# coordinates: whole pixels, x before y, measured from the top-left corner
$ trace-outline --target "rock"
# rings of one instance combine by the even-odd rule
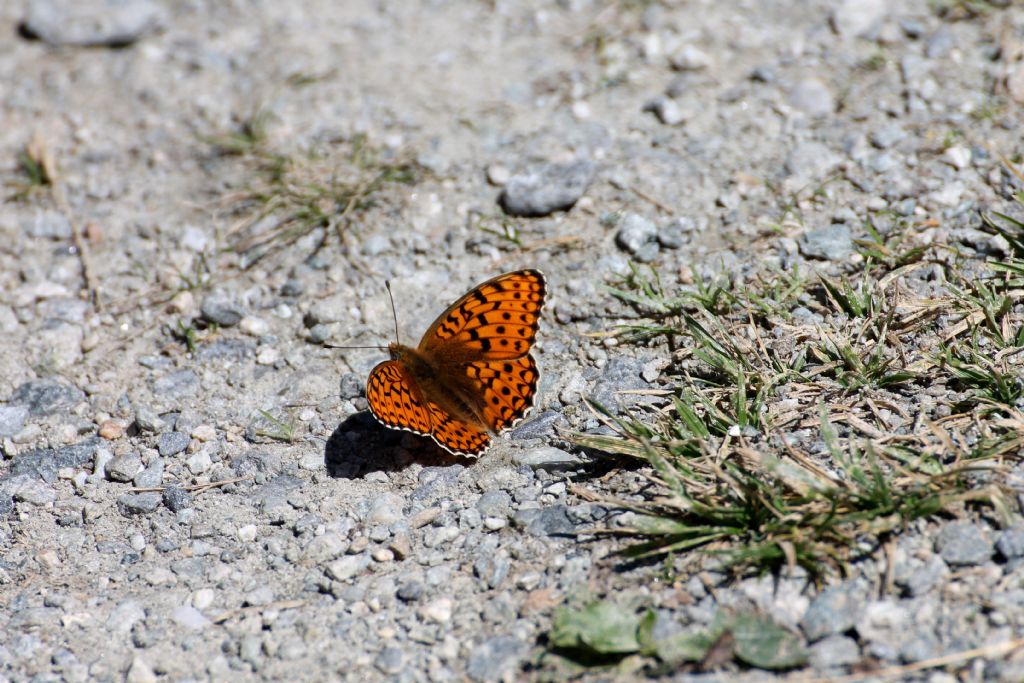
[[[645,105],[644,110],[653,112],[662,123],[670,126],[674,126],[684,122],[690,117],[691,112],[681,108],[677,101],[668,97],[660,97]]]
[[[402,671],[404,664],[404,658],[403,651],[397,647],[386,647],[374,658],[374,666],[384,674],[390,676],[394,676]]]
[[[629,253],[635,254],[648,245],[656,242],[658,231],[657,226],[647,218],[634,213],[627,213],[622,219],[615,239],[618,246]]]
[[[156,683],[158,679],[152,668],[148,665],[146,661],[139,656],[135,656],[132,661],[125,678],[125,683]]]
[[[201,307],[201,313],[204,319],[210,322],[215,323],[223,327],[231,327],[237,325],[242,320],[244,313],[236,301],[222,291],[215,291],[204,298]]]
[[[820,640],[810,648],[810,662],[815,669],[827,669],[852,664],[860,660],[861,656],[859,647],[856,641],[846,636],[838,635],[833,635]]]
[[[201,630],[212,623],[199,610],[190,605],[182,605],[174,609],[171,616],[172,620],[177,624],[189,630]]]
[[[202,474],[212,467],[212,460],[208,451],[204,449],[195,452],[186,459],[186,466],[191,474],[196,475]]]
[[[72,228],[66,216],[61,211],[36,209],[30,220],[27,216],[22,222],[22,227],[27,236],[33,238],[60,240],[66,240],[72,238]]]
[[[52,486],[36,479],[33,479],[26,482],[16,490],[13,497],[15,501],[27,503],[38,506],[44,506],[49,505],[55,502],[57,498],[57,494]]]
[[[366,525],[389,525],[398,521],[403,518],[403,509],[405,502],[403,498],[393,493],[386,492],[375,498],[365,521]]]
[[[368,567],[370,563],[370,557],[364,553],[356,555],[348,555],[338,559],[328,564],[325,569],[325,574],[330,578],[336,581],[345,581],[353,577]]]
[[[177,512],[192,507],[193,503],[193,497],[189,492],[177,486],[172,485],[165,488],[161,495],[161,499],[164,505],[173,512]]]
[[[66,412],[85,399],[85,394],[77,388],[55,379],[47,379],[27,381],[17,387],[9,400],[10,404],[17,406],[27,406],[29,414],[33,416],[43,416]]]
[[[105,470],[106,477],[112,481],[121,482],[131,482],[144,468],[143,462],[139,454],[133,452],[112,458],[107,464]]]
[[[99,427],[97,432],[100,437],[106,440],[116,440],[122,438],[126,432],[124,426],[115,420],[105,420]]]
[[[784,182],[786,189],[791,192],[810,191],[814,189],[814,185],[824,181],[841,162],[841,158],[823,143],[814,141],[800,143],[790,152],[784,164],[788,175]]]
[[[134,600],[127,600],[118,604],[111,612],[106,621],[106,629],[114,633],[125,634],[130,632],[135,623],[139,622],[145,619],[146,615],[144,610],[140,604]]]
[[[508,493],[502,490],[492,490],[484,493],[478,500],[476,504],[476,508],[483,516],[505,518],[511,514],[512,499]]]
[[[872,145],[879,149],[887,149],[897,144],[906,138],[906,133],[901,126],[893,124],[883,127],[872,132],[870,136],[870,140]]]
[[[813,599],[803,617],[801,625],[809,642],[813,642],[830,635],[841,634],[851,629],[857,622],[863,610],[863,599],[866,589],[858,584],[848,582],[843,584],[826,589]]]
[[[166,21],[164,12],[159,4],[151,0],[35,0],[28,4],[28,10],[19,27],[23,34],[36,38],[54,46],[99,46],[122,47],[132,44],[145,36],[162,28]]]
[[[546,411],[536,416],[531,418],[512,429],[509,433],[509,437],[514,440],[538,439],[554,434],[556,425],[566,425],[565,418],[557,411]]]
[[[1007,560],[1024,557],[1024,527],[1017,526],[1006,530],[1000,536],[996,544],[996,549],[1003,558]]]
[[[972,152],[968,147],[960,145],[955,145],[950,147],[943,153],[942,158],[944,162],[957,169],[962,170],[970,166],[972,158]]]
[[[186,449],[190,441],[190,437],[186,434],[181,432],[174,431],[168,432],[161,435],[158,442],[158,451],[162,457],[168,457],[180,453]]]
[[[434,600],[422,606],[417,612],[420,617],[426,621],[440,624],[444,624],[450,621],[452,616],[454,603],[452,599],[447,597],[443,597]]]
[[[891,644],[899,641],[909,630],[912,625],[912,619],[906,608],[896,601],[891,599],[872,601],[864,609],[855,626],[857,633],[863,641],[869,643],[882,642]]]
[[[896,583],[904,588],[910,596],[914,597],[923,595],[939,584],[949,572],[948,567],[941,557],[935,555],[918,565],[914,565],[905,575],[896,577]]]
[[[880,25],[886,14],[886,0],[843,0],[832,14],[832,25],[836,33],[844,37],[853,37],[864,36]]]
[[[810,77],[800,81],[790,90],[788,99],[791,106],[809,116],[814,117],[821,117],[829,115],[835,111],[836,105],[834,96],[830,88],[818,78]]]
[[[156,412],[145,406],[136,407],[135,424],[140,432],[154,433],[158,433],[164,429],[166,425]]]
[[[247,315],[242,318],[239,323],[239,328],[241,332],[250,336],[257,337],[261,337],[265,335],[269,332],[269,324],[263,319],[255,316]]]
[[[956,45],[956,36],[948,26],[941,26],[928,40],[926,45],[925,52],[926,57],[930,59],[939,59],[949,55]]]
[[[158,397],[171,400],[191,397],[198,393],[200,386],[199,378],[192,369],[184,369],[173,372],[158,379],[154,383],[153,392]]]
[[[520,451],[514,454],[513,461],[519,466],[525,465],[533,468],[547,468],[558,467],[562,468],[578,464],[582,461],[578,456],[554,447],[547,446],[538,448]]]
[[[595,166],[591,161],[582,160],[561,164],[549,164],[533,168],[526,172],[511,177],[502,192],[499,201],[503,209],[510,215],[533,217],[544,216],[559,210],[567,210],[573,206],[591,183],[595,174]]]
[[[11,437],[21,431],[29,414],[29,407],[25,405],[11,405],[7,406],[0,406],[0,439]]]
[[[936,549],[946,563],[952,566],[968,566],[981,564],[988,561],[991,557],[993,552],[993,545],[986,530],[980,526],[968,521],[954,521],[945,525],[939,533],[936,539]]]
[[[683,47],[671,55],[669,59],[670,64],[674,69],[686,71],[702,70],[711,65],[711,59],[707,54],[698,48],[692,45],[684,45]]]
[[[10,475],[29,474],[50,483],[56,481],[59,470],[66,468],[80,468],[93,461],[98,446],[104,442],[95,436],[82,442],[57,449],[38,449],[19,454],[13,458]]]
[[[529,648],[527,644],[512,636],[496,636],[488,639],[473,647],[466,666],[466,672],[470,679],[478,683],[488,683],[492,681],[515,680],[518,674],[520,662],[527,656]]]
[[[413,602],[418,600],[422,597],[424,590],[423,583],[413,580],[405,583],[400,586],[396,593],[397,597],[404,602]]]
[[[149,466],[137,474],[133,480],[133,486],[140,488],[154,488],[162,485],[162,478],[164,467],[164,462],[160,459],[155,459]]]
[[[801,235],[798,242],[801,254],[809,258],[815,258],[838,261],[844,259],[855,250],[849,227],[844,224],[834,224],[828,227],[809,231]]]
[[[154,512],[160,504],[162,499],[161,494],[156,492],[144,492],[135,494],[131,493],[123,494],[117,498],[117,506],[120,513],[124,516],[130,516],[142,514],[146,514]]]
[[[555,505],[542,509],[526,509],[518,511],[513,518],[519,527],[525,527],[530,534],[537,536],[545,536],[566,535],[572,533],[575,527],[568,514],[568,507],[564,505]]]
[[[1024,104],[1024,61],[1019,61],[1009,69],[1006,79],[1006,89],[1012,100],[1020,104]]]

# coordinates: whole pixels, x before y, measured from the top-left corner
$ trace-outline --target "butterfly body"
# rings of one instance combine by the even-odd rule
[[[371,372],[367,382],[367,399],[372,413],[383,425],[429,436],[448,451],[464,455],[478,455],[487,449],[493,436],[515,425],[533,404],[540,372],[530,352],[536,334],[546,291],[543,275],[537,270],[522,270],[498,276],[472,289],[437,318],[416,348],[395,343],[389,345],[390,360],[378,364]]]

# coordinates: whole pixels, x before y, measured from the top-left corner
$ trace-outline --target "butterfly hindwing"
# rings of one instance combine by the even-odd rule
[[[458,455],[477,456],[483,453],[490,445],[490,435],[476,427],[450,414],[435,403],[428,401],[428,405],[433,426],[431,437],[441,446],[450,452]]]
[[[407,373],[403,365],[396,361],[390,360],[381,363],[374,367],[367,380],[366,397],[371,411],[378,421],[390,427],[403,429],[424,435],[431,434],[431,417]]]
[[[546,282],[540,271],[529,269],[505,274],[481,284],[456,302],[438,318],[424,336],[420,344],[421,351],[428,353],[456,355],[463,359],[503,360],[519,358],[527,354],[534,342],[546,293]]]
[[[512,426],[520,420],[533,403],[536,392],[539,375],[535,361],[530,354],[518,359],[501,361],[480,361],[468,363],[467,375],[478,382],[483,399],[482,403],[483,415],[492,431],[499,432]]]

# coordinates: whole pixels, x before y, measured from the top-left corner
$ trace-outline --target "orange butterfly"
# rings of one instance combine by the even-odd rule
[[[456,455],[479,456],[490,446],[491,438],[518,423],[534,402],[539,376],[537,365],[530,351],[535,338],[546,293],[546,282],[541,272],[530,269],[503,274],[477,286],[453,304],[433,322],[416,348],[393,342],[388,347],[392,358],[377,365],[367,379],[366,395],[372,415],[384,425],[431,437],[437,444]]]

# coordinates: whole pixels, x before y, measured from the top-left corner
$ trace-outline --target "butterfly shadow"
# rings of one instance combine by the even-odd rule
[[[435,444],[431,439],[406,432],[387,428],[377,422],[367,410],[352,415],[339,424],[325,444],[324,460],[326,470],[331,477],[352,479],[361,478],[378,471],[389,472],[402,470],[413,464],[429,466],[445,466],[471,463],[472,459],[452,454]]]

